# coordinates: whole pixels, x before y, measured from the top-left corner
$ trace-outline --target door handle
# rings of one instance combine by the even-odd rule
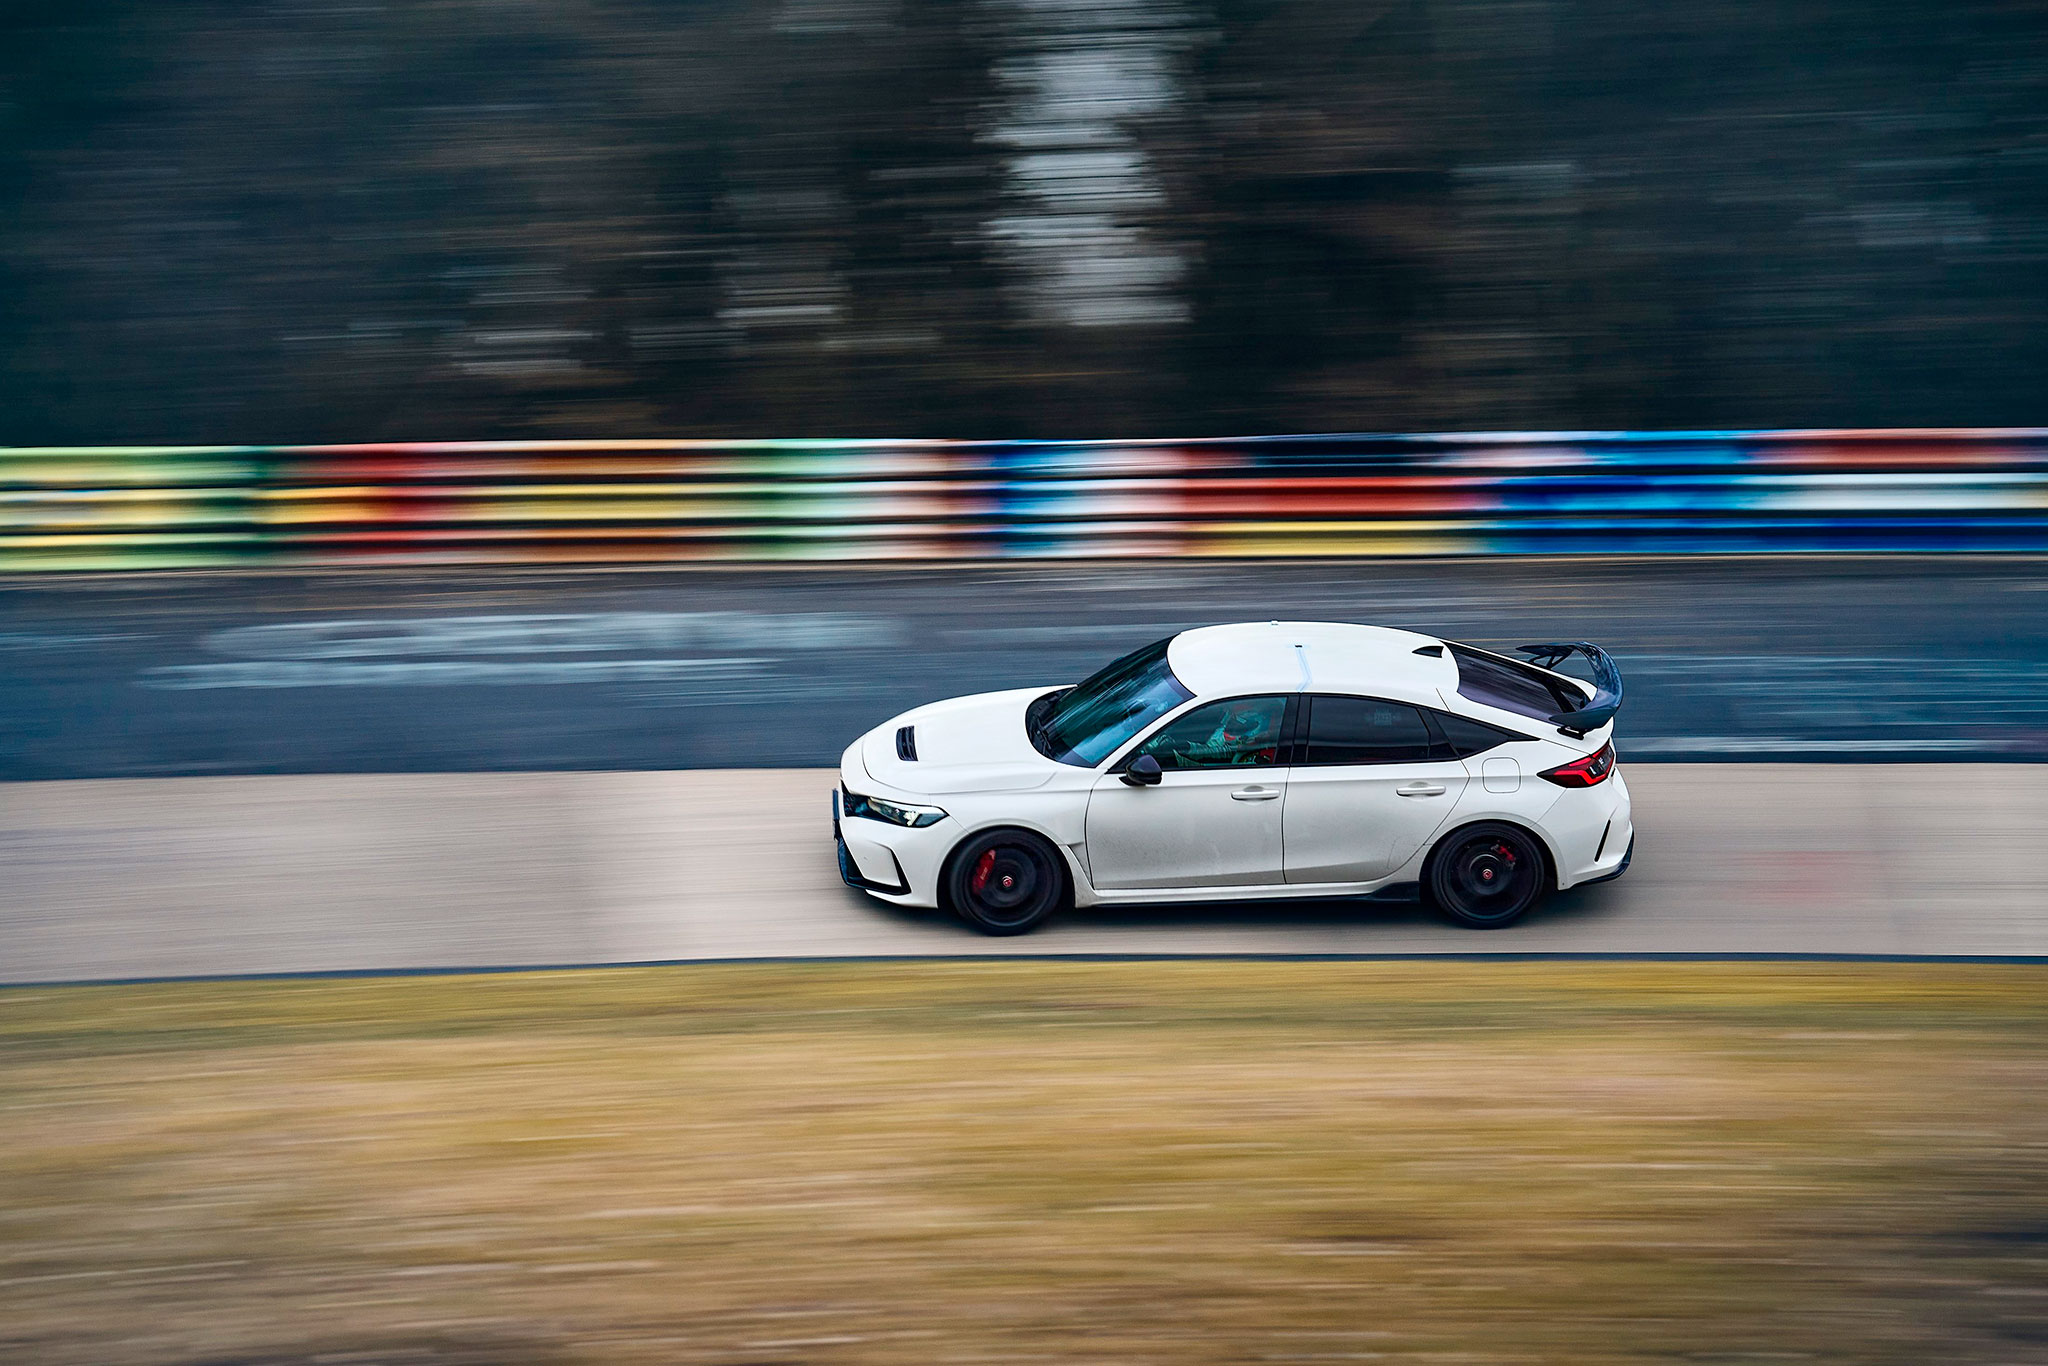
[[[1421,782],[1415,782],[1400,786],[1396,790],[1397,794],[1408,797],[1426,797],[1442,795],[1448,790],[1444,784]]]
[[[1242,801],[1264,801],[1276,799],[1281,795],[1280,791],[1258,787],[1251,787],[1234,791],[1230,794],[1233,800]]]

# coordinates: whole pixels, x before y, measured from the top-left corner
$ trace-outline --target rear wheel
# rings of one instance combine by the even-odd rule
[[[1065,864],[1050,844],[1039,836],[1021,830],[998,830],[978,835],[964,842],[949,861],[945,884],[950,906],[963,920],[987,935],[1016,935],[1034,928],[1062,904],[1068,891]]]
[[[1446,916],[1461,924],[1478,928],[1497,928],[1516,922],[1540,901],[1548,884],[1548,870],[1542,849],[1528,832],[1506,823],[1482,823],[1456,831],[1435,850],[1423,881],[1432,901]]]

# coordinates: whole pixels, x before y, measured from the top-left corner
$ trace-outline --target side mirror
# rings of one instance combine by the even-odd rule
[[[1149,754],[1143,754],[1133,760],[1124,773],[1120,775],[1123,782],[1133,787],[1156,786],[1162,782],[1163,771],[1157,759]]]

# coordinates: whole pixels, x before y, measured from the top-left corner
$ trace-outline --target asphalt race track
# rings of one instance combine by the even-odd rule
[[[249,777],[0,784],[0,981],[25,982],[223,974],[508,966],[755,957],[1127,953],[1515,953],[2048,955],[2048,906],[2035,865],[2048,812],[2048,767],[2024,764],[1775,764],[1629,765],[1638,823],[1637,859],[1623,880],[1560,896],[1522,926],[1484,933],[1450,927],[1413,906],[1330,903],[1075,912],[1021,939],[984,939],[942,914],[901,912],[845,888],[837,879],[825,806],[830,770]]]
[[[854,734],[915,703],[957,693],[1073,680],[1122,651],[1191,624],[1282,617],[1383,622],[1491,644],[1585,637],[1609,647],[1628,677],[1620,743],[1630,760],[1829,759],[2048,759],[2048,562],[2024,558],[1790,558],[1756,559],[1018,563],[995,567],[450,570],[15,577],[0,585],[0,780],[224,774],[794,767],[830,764]]]
[[[431,571],[60,576],[0,583],[0,780],[0,852],[0,980],[20,982],[249,973],[481,967],[769,956],[1030,953],[1588,953],[2048,955],[2048,899],[2034,870],[2048,804],[2048,563],[2021,557],[1012,564],[998,567]],[[942,916],[887,909],[837,882],[823,800],[831,763],[853,735],[911,704],[956,693],[1076,678],[1120,651],[1191,624],[1264,617],[1373,620],[1491,644],[1588,637],[1612,649],[1629,682],[1618,738],[1641,830],[1635,866],[1623,881],[1564,896],[1523,927],[1487,934],[1456,930],[1409,906],[1291,904],[1081,912],[1021,940],[984,940]]]

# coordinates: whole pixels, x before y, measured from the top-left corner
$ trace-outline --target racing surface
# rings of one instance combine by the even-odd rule
[[[1030,954],[1364,954],[1460,953],[2048,955],[2048,912],[2034,858],[2048,813],[2048,767],[2014,764],[1627,764],[1638,833],[1634,866],[1621,880],[1556,896],[1521,926],[1486,932],[1455,929],[1413,905],[1303,902],[1075,911],[1020,939],[984,939],[942,913],[900,911],[845,888],[836,877],[826,806],[831,770],[455,775],[351,775],[20,784],[0,787],[0,980],[18,982],[251,973],[447,968],[766,957]]]
[[[920,702],[966,692],[1074,680],[1127,649],[1193,624],[1286,617],[1374,622],[1495,645],[1581,637],[1607,646],[1627,676],[1619,744],[1627,760],[2046,759],[2048,748],[2048,563],[2030,558],[1768,558],[1007,564],[995,567],[475,570],[15,577],[0,586],[0,780],[291,773],[391,773],[788,767],[829,764],[858,732]]]

